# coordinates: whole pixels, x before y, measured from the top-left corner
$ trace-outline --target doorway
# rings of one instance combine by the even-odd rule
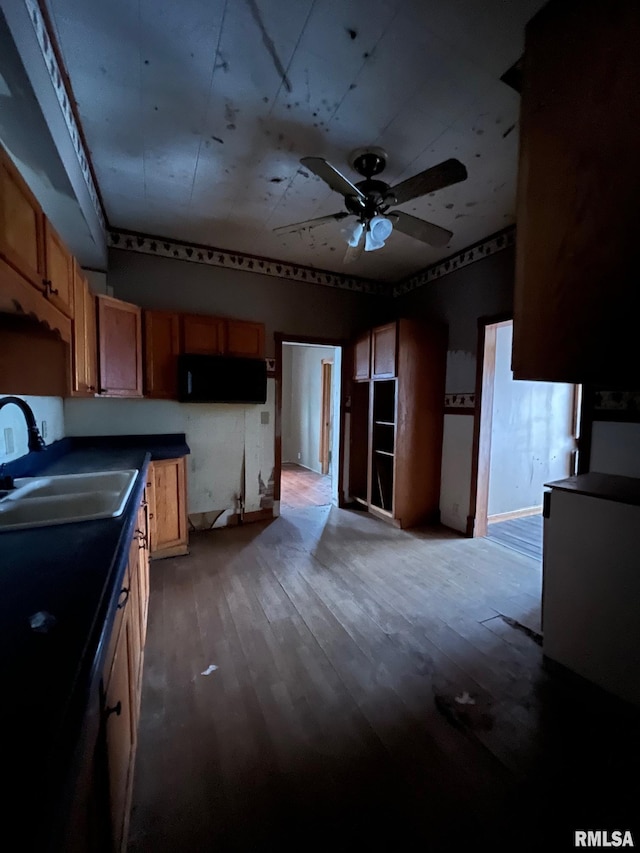
[[[571,384],[514,380],[511,365],[513,323],[511,319],[494,322],[487,321],[480,328],[479,368],[477,393],[479,401],[474,440],[474,472],[476,476],[472,483],[470,519],[473,523],[471,536],[486,536],[541,563],[542,557],[542,508],[545,483],[569,476],[576,471],[580,394],[580,387]]]
[[[280,514],[310,507],[338,504],[338,481],[340,437],[340,395],[341,347],[329,344],[282,339],[280,353],[280,438],[281,460],[280,485]]]

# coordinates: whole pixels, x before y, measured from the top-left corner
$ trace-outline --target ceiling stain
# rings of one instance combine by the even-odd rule
[[[347,32],[351,40],[355,40],[357,37],[357,32],[356,30],[351,28],[347,28]]]
[[[512,124],[511,126],[507,128],[503,134],[502,133],[503,138],[505,138],[514,130],[516,125]]]
[[[270,56],[286,90],[290,93],[292,91],[292,87],[285,70],[275,48],[275,46],[266,29],[259,9],[255,0],[246,0],[252,15],[262,35],[262,40],[265,47]]]
[[[271,184],[272,183],[279,183],[285,180],[284,178],[280,177],[274,177],[270,179]]]
[[[453,209],[454,205],[453,203],[450,203],[443,206],[447,209]]]
[[[221,138],[214,135],[213,136],[212,134],[211,139],[221,144],[224,144],[224,140]]]

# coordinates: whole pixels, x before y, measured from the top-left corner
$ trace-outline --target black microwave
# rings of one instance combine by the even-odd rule
[[[267,382],[266,361],[261,359],[195,354],[183,354],[178,357],[178,394],[180,402],[265,404],[267,395]]]

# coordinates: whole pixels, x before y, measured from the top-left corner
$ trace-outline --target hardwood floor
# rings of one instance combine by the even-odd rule
[[[540,601],[540,567],[534,560],[483,539],[465,539],[445,530],[400,531],[364,514],[326,507],[295,510],[273,522],[193,534],[191,555],[152,564],[149,623],[129,848],[130,853],[164,853],[170,851],[390,850],[455,851],[461,849],[572,850],[574,829],[637,829],[639,714],[544,666],[536,635],[523,626]]]
[[[281,478],[281,499],[280,506],[282,511],[307,507],[327,505],[331,503],[331,480],[329,476],[316,473],[293,463],[283,463]]]
[[[542,559],[543,527],[543,516],[539,514],[489,524],[487,536],[492,540],[498,542],[506,547],[531,557],[541,563]]]

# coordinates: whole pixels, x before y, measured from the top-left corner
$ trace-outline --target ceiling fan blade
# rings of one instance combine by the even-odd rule
[[[427,221],[423,220],[401,211],[391,211],[387,216],[393,221],[395,229],[405,234],[430,245],[438,247],[445,246],[453,235],[453,232]]]
[[[345,196],[354,196],[361,199],[365,198],[364,194],[337,170],[323,158],[317,157],[306,157],[299,160],[302,164],[328,184],[331,189]]]
[[[395,197],[395,203],[400,204],[467,179],[467,171],[464,165],[454,157],[413,176],[391,188],[389,194]]]
[[[360,258],[364,251],[366,239],[366,227],[360,237],[356,246],[348,245],[343,260],[344,263],[349,263],[354,262]]]
[[[330,221],[340,221],[351,214],[345,211],[308,220],[284,226],[273,229],[274,233],[283,234],[292,233],[313,228]]]

